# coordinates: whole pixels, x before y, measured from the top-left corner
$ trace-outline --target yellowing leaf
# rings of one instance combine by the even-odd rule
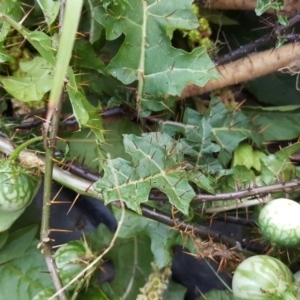
[[[0,81],[3,85],[7,92],[11,94],[15,98],[21,101],[25,102],[34,101],[38,101],[43,98],[45,93],[49,92],[51,88],[53,80],[53,73],[51,65],[42,57],[35,57],[33,60],[29,61],[20,62],[20,69],[21,73],[17,76],[0,77]]]

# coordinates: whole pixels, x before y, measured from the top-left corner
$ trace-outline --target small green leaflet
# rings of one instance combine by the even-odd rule
[[[61,3],[59,2],[61,1],[45,0],[37,0],[36,2],[40,7],[44,15],[45,21],[47,24],[50,31],[51,24],[56,20],[56,19],[58,15]]]
[[[22,28],[20,32],[31,44],[47,62],[54,68],[55,64],[54,52],[52,49],[52,42],[50,37],[45,33],[41,31],[30,31],[26,29]]]
[[[4,1],[0,1],[0,12],[10,17],[14,20],[17,21],[21,20],[23,13],[21,4],[16,0],[8,0]],[[9,33],[11,27],[8,23],[0,21],[0,42],[3,42],[6,38]]]
[[[102,120],[100,116],[99,111],[101,110],[101,106],[95,107],[89,102],[81,89],[78,85],[76,81],[74,73],[70,66],[68,70],[68,75],[69,81],[66,88],[72,105],[74,114],[78,122],[80,127],[84,126],[90,128],[93,132],[100,143],[104,142],[104,138],[102,130],[103,129],[102,124]]]
[[[112,159],[107,159],[104,163],[104,174],[103,178],[94,184],[95,189],[101,194],[106,203],[118,200],[123,200],[129,208],[141,214],[140,204],[148,201],[149,192],[152,188],[156,188],[165,193],[168,197],[170,202],[180,211],[188,216],[189,206],[191,201],[196,194],[188,182],[188,174],[185,170],[183,148],[181,144],[166,134],[156,133],[146,133],[140,137],[132,135],[124,135],[124,144],[125,150],[132,158],[132,163],[121,158]]]
[[[8,54],[5,50],[4,46],[2,44],[0,47],[0,63],[10,62],[14,62],[14,61],[13,57]]]
[[[288,21],[287,16],[285,16],[279,13],[280,11],[284,9],[284,1],[282,0],[258,0],[257,3],[255,11],[258,16],[262,15],[264,12],[270,9],[274,9],[276,12],[277,17],[280,24],[286,26],[288,25]]]
[[[251,122],[244,114],[237,110],[231,112],[227,110],[223,103],[217,98],[211,98],[209,109],[203,115],[189,108],[185,110],[182,123],[165,121],[160,123],[160,130],[165,132],[172,136],[178,133],[182,134],[181,142],[184,146],[184,151],[186,155],[196,160],[196,165],[198,166],[207,168],[209,172],[214,173],[227,166],[231,159],[232,153],[239,143],[247,138],[256,138],[252,135],[256,134],[251,128]],[[216,159],[214,153],[219,153]]]

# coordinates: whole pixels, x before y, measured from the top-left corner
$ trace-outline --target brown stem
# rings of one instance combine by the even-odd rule
[[[300,59],[300,43],[291,44],[293,43],[282,46],[277,49],[272,49],[249,55],[249,56],[224,65],[217,66],[217,69],[220,75],[220,78],[209,81],[204,87],[200,87],[193,84],[186,86],[181,95],[181,100],[193,96],[198,95],[228,86],[251,80],[281,70],[279,69],[288,68]]]
[[[258,195],[270,193],[272,193],[276,191],[286,191],[290,189],[295,189],[300,187],[300,180],[297,179],[292,181],[270,185],[257,187],[253,187],[245,190],[240,190],[235,192],[231,192],[213,195],[209,195],[199,194],[195,197],[194,197],[193,201],[206,202],[210,202],[224,200],[231,200],[243,198]]]
[[[270,42],[275,42],[278,36],[284,36],[287,41],[299,41],[299,36],[294,34],[286,34],[287,29],[290,28],[300,21],[300,14],[298,14],[293,17],[289,19],[287,26],[280,25],[276,27],[269,33],[259,38],[228,53],[219,58],[214,59],[215,65],[222,65],[236,60],[240,58],[245,56],[245,54],[250,54],[256,49]]]
[[[197,0],[194,2],[200,6],[211,9],[232,10],[253,10],[256,8],[257,2],[256,0]],[[291,16],[295,15],[299,10],[300,12],[300,1],[294,0],[284,0],[284,4],[283,8],[280,13],[283,15]],[[271,9],[266,12],[274,14],[276,12],[272,9]]]
[[[226,243],[229,247],[237,247],[237,241],[219,232],[215,231],[203,226],[196,224],[183,222],[179,217],[174,219],[169,215],[159,210],[143,204],[141,208],[143,216],[155,220],[171,227],[177,227],[175,228],[184,232],[195,234],[204,239],[208,239],[210,237],[214,239],[214,241]]]
[[[255,0],[197,0],[194,2],[203,7],[211,9],[238,10],[254,10],[256,7],[257,1]]]

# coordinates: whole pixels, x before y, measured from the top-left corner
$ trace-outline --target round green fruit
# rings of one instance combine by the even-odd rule
[[[10,161],[6,160],[7,161],[0,161],[0,183],[1,187],[0,192],[0,212],[14,212],[23,209],[29,205],[33,199],[36,194],[41,182],[39,178],[31,174],[28,170],[24,168],[20,165]]]
[[[259,215],[258,222],[259,228],[262,235],[274,245],[279,246],[288,247],[292,247],[296,246],[300,244],[300,205],[296,202],[292,200],[283,198],[279,198],[268,203],[263,207]]]
[[[59,271],[60,276],[64,285],[68,284],[72,279],[76,276],[87,266],[86,261],[89,256],[90,258],[90,251],[83,242],[79,241],[72,241],[64,245],[59,248],[54,255],[57,267]],[[75,285],[71,285],[71,289],[76,287],[76,283]]]
[[[264,255],[256,255],[245,260],[239,265],[234,274],[232,284],[232,289],[235,300],[296,300],[297,286],[293,275],[287,266],[277,259]]]

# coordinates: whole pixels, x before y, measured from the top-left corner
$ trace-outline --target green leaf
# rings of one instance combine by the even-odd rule
[[[293,180],[296,176],[296,171],[295,167],[289,158],[295,152],[300,149],[300,143],[296,143],[292,145],[284,148],[274,154],[271,154],[261,159],[261,174],[260,179],[263,184],[272,184],[279,180],[284,181]]]
[[[22,215],[25,210],[25,207],[16,211],[12,211],[4,213],[0,215],[0,231],[8,230],[17,219]]]
[[[239,25],[239,22],[234,19],[229,17],[225,15],[223,11],[214,10],[201,7],[201,14],[200,12],[201,17],[206,18],[209,23],[212,23],[218,25],[223,25],[221,26],[228,25]]]
[[[150,133],[148,134],[143,134],[141,138],[133,135],[124,135],[124,141],[125,151],[132,156],[132,163],[120,158],[112,160],[106,160],[103,166],[105,173],[102,179],[94,184],[95,188],[102,196],[106,204],[116,200],[123,200],[129,208],[141,214],[140,203],[147,202],[151,188],[156,188],[165,193],[168,197],[170,202],[179,210],[186,215],[188,215],[189,205],[192,199],[196,194],[188,182],[187,174],[182,164],[183,158],[183,152],[182,145],[165,134],[157,133]]]
[[[60,135],[61,138],[67,140],[70,148],[69,158],[76,157],[79,161],[84,159],[86,166],[94,170],[98,169],[100,163],[98,153],[101,149],[104,153],[110,153],[112,158],[121,157],[125,159],[130,159],[130,155],[124,152],[123,138],[122,134],[128,133],[132,133],[139,135],[141,132],[139,125],[126,116],[119,119],[113,119],[113,122],[104,122],[104,130],[108,132],[105,136],[105,143],[100,145],[95,142],[95,137],[89,128],[85,127],[80,130],[71,133],[67,132],[62,132]],[[64,151],[65,143],[61,141],[58,141],[58,145],[60,150]]]
[[[242,110],[245,115],[258,127],[257,132],[261,137],[265,141],[278,141],[289,140],[294,139],[299,137],[300,129],[299,117],[300,107],[298,106],[287,106],[283,107],[244,107]]]
[[[281,14],[279,14],[279,11],[283,9],[284,5],[284,0],[258,0],[257,3],[257,5],[255,11],[258,16],[262,15],[264,12],[270,9],[274,9],[276,12],[278,20],[280,24],[285,26],[288,25],[288,21],[287,16],[285,16]]]
[[[253,153],[253,168],[258,171],[260,172],[261,170],[261,159],[267,156],[266,155],[264,152],[263,152],[259,150],[254,150]]]
[[[100,115],[101,107],[99,102],[98,107],[94,107],[86,98],[84,94],[78,86],[75,77],[73,70],[69,67],[68,74],[69,81],[67,85],[67,90],[72,106],[74,114],[78,122],[80,127],[83,126],[90,128],[93,132],[97,138],[100,143],[104,142],[103,130],[102,123],[102,119]]]
[[[210,102],[210,107],[206,113],[202,115],[190,109],[186,109],[182,123],[172,122],[167,121],[160,124],[160,130],[167,133],[172,136],[176,133],[181,133],[184,137],[180,141],[183,145],[184,153],[196,160],[196,165],[201,167],[204,171],[206,168],[209,172],[214,173],[227,166],[232,157],[232,152],[236,149],[240,142],[247,138],[251,138],[255,141],[261,141],[251,122],[244,114],[237,110],[232,112],[228,111],[222,102],[216,98],[212,98]],[[217,159],[215,154],[218,154]]]
[[[171,230],[169,226],[163,224],[157,221],[149,219],[143,216],[138,215],[129,211],[126,211],[125,219],[119,235],[117,236],[120,238],[128,238],[133,237],[137,235],[146,235],[150,238],[151,242],[151,246],[150,247],[156,263],[159,268],[162,268],[170,264],[172,260],[171,251],[172,246],[177,245],[184,245],[192,251],[194,250],[193,242],[189,239],[181,235],[179,231],[175,230]],[[121,210],[113,207],[113,212],[117,220],[120,220],[121,214]]]
[[[109,299],[105,294],[100,287],[93,286],[89,286],[88,290],[85,289],[81,291],[76,299],[81,300],[109,300]],[[115,298],[114,298],[114,299],[118,300]],[[111,297],[110,299],[112,299]],[[101,287],[102,289],[102,286]]]
[[[178,230],[170,230],[170,227],[156,221],[141,216],[126,210],[123,224],[114,248],[107,254],[106,258],[110,258],[113,262],[116,269],[116,276],[112,284],[113,291],[118,295],[123,295],[130,282],[131,278],[135,278],[128,299],[135,299],[139,289],[143,286],[151,269],[150,263],[154,260],[160,269],[170,264],[172,260],[172,247],[175,245],[183,245],[191,251],[195,251],[193,241],[182,236]],[[109,244],[113,234],[104,225],[100,225],[95,233],[88,233],[88,241],[94,245],[97,249],[105,248]],[[119,222],[121,215],[121,210],[113,207],[113,213]],[[123,275],[128,273],[128,277]]]
[[[127,238],[118,238],[115,243],[114,246],[105,257],[105,259],[109,259],[113,262],[115,270],[115,277],[111,285],[111,289],[114,296],[108,299],[121,299],[121,297],[128,288],[128,299],[136,299],[140,288],[145,284],[147,277],[151,271],[151,263],[153,259],[153,256],[150,249],[150,240],[145,234]],[[93,239],[96,239],[98,249],[106,248],[112,238],[112,234],[104,225],[100,225]]]
[[[270,105],[282,106],[293,105],[299,105],[299,99],[300,91],[296,87],[298,84],[299,79],[295,76],[291,76],[291,74],[285,74],[279,72],[269,75],[264,76],[250,81],[246,83],[246,88],[261,102]],[[288,72],[288,68],[284,71]],[[270,89],[270,85],[272,85],[272,89]]]
[[[168,133],[170,136],[174,136],[177,132],[182,134],[187,138],[181,138],[180,142],[182,143],[185,155],[187,155],[196,160],[196,165],[204,167],[204,168],[214,172],[222,168],[218,161],[214,156],[214,153],[218,153],[220,151],[220,147],[215,143],[211,142],[212,128],[209,123],[205,118],[195,111],[191,109],[187,108],[184,115],[183,119],[183,123],[168,122],[168,121],[160,123],[160,131]]]
[[[25,30],[20,30],[20,32],[32,45],[39,53],[50,65],[54,67],[55,63],[54,53],[51,39],[48,35],[41,31],[31,31],[27,30],[23,29]]]
[[[172,260],[171,250],[174,245],[183,245],[188,248],[192,253],[196,253],[193,240],[187,237],[183,237],[179,231],[173,230],[168,226],[154,220],[149,219],[145,217],[129,211],[125,211],[125,218],[118,236],[118,239],[123,240],[123,242],[119,241],[117,242],[121,244],[127,239],[138,236],[138,239],[143,236],[148,236],[150,239],[150,245],[147,241],[147,246],[151,251],[154,258],[155,262],[160,269],[170,264]],[[89,242],[92,237],[92,244],[97,248],[102,248],[108,245],[111,239],[112,235],[105,226],[100,225],[95,234],[91,233],[89,235]],[[115,217],[119,221],[121,217],[121,210],[114,207],[112,209]]]
[[[191,170],[188,179],[193,182],[199,187],[203,190],[208,192],[209,193],[215,193],[215,182],[212,178],[207,176],[202,172],[194,168],[194,169]]]
[[[300,149],[300,142],[298,142],[283,148],[276,152],[275,154],[277,158],[282,160],[285,159],[289,159],[290,157],[291,156]]]
[[[111,9],[114,6],[121,6],[123,10],[124,9],[125,9],[129,4],[128,0],[103,0],[101,1],[103,6],[107,11],[107,9]]]
[[[217,98],[212,98],[209,109],[205,116],[212,127],[212,133],[211,140],[217,143],[221,148],[218,156],[218,160],[224,167],[228,164],[232,157],[232,153],[239,143],[249,137],[252,137],[252,133],[250,129],[249,119],[245,115],[236,109],[232,112],[228,111],[223,103]]]
[[[0,12],[9,16],[13,19],[17,21],[18,21],[22,18],[23,14],[23,13],[20,2],[17,0],[6,0],[0,2]],[[6,38],[10,30],[10,26],[8,23],[4,22],[0,22],[1,29],[0,32],[0,42],[4,41]]]
[[[31,244],[37,232],[38,227],[36,225],[32,225],[25,228],[18,230],[11,234],[9,236],[6,243],[2,248],[0,252],[0,264],[3,264],[15,258],[17,258],[23,255],[23,254],[26,250]]]
[[[167,0],[157,1],[147,1],[128,0],[129,5],[125,8],[118,6],[114,6],[107,10],[103,7],[98,7],[95,13],[95,19],[103,25],[106,29],[107,39],[111,40],[115,39],[124,33],[125,39],[119,51],[108,66],[108,71],[126,85],[138,80],[138,93],[137,98],[139,102],[145,99],[157,97],[168,98],[168,95],[179,96],[187,83],[194,83],[200,86],[204,86],[209,80],[218,76],[213,64],[208,55],[205,48],[196,48],[192,53],[188,53],[182,50],[173,48],[170,41],[174,30],[178,28],[185,29],[193,29],[198,27],[198,23],[196,18],[191,9],[191,0],[175,0],[171,2]],[[165,106],[169,106],[166,101]]]
[[[1,249],[5,244],[8,238],[8,233],[6,230],[5,232],[1,232],[0,235],[0,251]]]
[[[60,6],[60,1],[46,0],[37,0],[37,2],[41,9],[44,15],[46,23],[47,23],[48,27],[49,29],[51,25],[54,21],[55,21],[59,12]]]
[[[257,6],[255,10],[255,11],[258,16],[262,14],[267,10],[269,9],[280,10],[283,8],[283,0],[258,0],[257,2]]]
[[[13,57],[10,56],[1,45],[0,50],[0,63],[9,62],[10,62],[14,61]]]
[[[175,283],[174,281],[170,280],[168,286],[167,290],[164,292],[163,296],[163,300],[180,300],[184,299],[185,293],[186,293],[186,289],[183,285]]]
[[[235,300],[235,299],[231,291],[225,290],[212,290],[206,294],[205,295],[205,296],[197,298],[197,300]]]
[[[0,286],[1,293],[0,298],[2,300],[12,299],[17,300],[31,300],[39,292],[53,285],[52,281],[47,269],[44,258],[38,250],[37,247],[38,241],[31,238],[31,240],[26,242],[26,248],[20,256],[15,258],[4,264],[0,265],[0,271],[1,275]],[[23,239],[26,240],[26,235]],[[19,246],[22,247],[21,243]]]
[[[0,77],[0,81],[3,85],[6,91],[11,94],[15,98],[23,102],[36,101],[40,101],[44,97],[45,93],[49,92],[51,88],[53,81],[53,69],[51,66],[44,58],[37,56],[33,60],[29,61],[23,61],[19,62],[20,69],[16,76]]]
[[[234,154],[234,156],[232,165],[234,166],[239,165],[243,165],[249,169],[250,169],[253,167],[254,161],[253,149],[251,145],[247,143],[242,143],[235,149]]]
[[[255,179],[255,175],[253,171],[248,169],[246,166],[242,165],[237,165],[233,167],[233,178],[234,178],[236,183],[239,187],[240,189],[245,187],[249,187],[250,184],[251,186]]]
[[[93,44],[98,41],[102,34],[103,30],[104,29],[102,25],[97,22],[94,17],[96,7],[99,5],[99,1],[97,0],[88,0],[90,1],[85,1],[84,4],[90,16],[88,20],[89,20],[89,41],[92,45]]]
[[[33,300],[44,300],[49,298],[56,293],[54,288],[48,288],[46,289],[41,291],[35,295],[32,299]],[[57,297],[56,297],[52,300],[57,300]]]
[[[77,40],[74,45],[74,53],[73,55],[75,59],[76,66],[78,67],[96,70],[99,72],[104,73],[105,66],[101,59],[98,58],[91,44],[87,41],[81,40]]]

